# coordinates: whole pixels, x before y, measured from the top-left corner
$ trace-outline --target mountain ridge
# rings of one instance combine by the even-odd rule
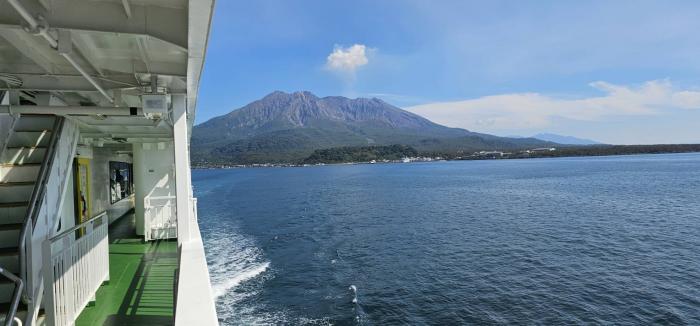
[[[238,109],[195,126],[192,139],[192,155],[195,162],[216,162],[242,164],[255,163],[289,163],[303,160],[315,150],[334,147],[380,145],[410,145],[421,151],[464,151],[501,149],[503,150],[551,145],[552,143],[531,138],[515,139],[477,133],[462,129],[443,126],[410,112],[403,110],[377,98],[360,98],[352,99],[340,96],[319,97],[308,91],[289,93],[275,91]]]
[[[603,143],[594,140],[583,138],[565,135],[556,134],[552,133],[540,133],[531,137],[541,140],[555,142],[560,144],[575,145],[603,145]]]

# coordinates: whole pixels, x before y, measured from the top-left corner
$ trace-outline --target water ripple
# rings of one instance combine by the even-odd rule
[[[665,325],[700,325],[700,225],[700,154],[615,157],[358,166],[331,166],[301,169],[248,169],[192,172],[200,205],[199,215],[222,325],[277,324],[338,325],[568,324]]]

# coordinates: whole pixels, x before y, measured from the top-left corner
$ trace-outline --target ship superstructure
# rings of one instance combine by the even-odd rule
[[[197,202],[193,195],[190,175],[189,142],[196,109],[197,96],[214,6],[214,0],[0,0],[0,320],[3,325],[92,325],[96,324],[133,325],[217,325],[217,321],[204,251],[197,221]]]

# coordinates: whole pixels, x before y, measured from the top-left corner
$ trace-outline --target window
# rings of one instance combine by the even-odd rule
[[[133,192],[133,171],[132,164],[123,162],[109,162],[110,178],[110,187],[111,203],[113,204],[126,197],[130,196]]]

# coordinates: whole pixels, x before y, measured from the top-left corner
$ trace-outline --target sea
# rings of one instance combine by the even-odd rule
[[[644,325],[700,325],[700,154],[670,154],[596,157],[314,166],[310,167],[195,170],[191,173],[199,206],[199,223],[204,241],[217,310],[222,325]]]

